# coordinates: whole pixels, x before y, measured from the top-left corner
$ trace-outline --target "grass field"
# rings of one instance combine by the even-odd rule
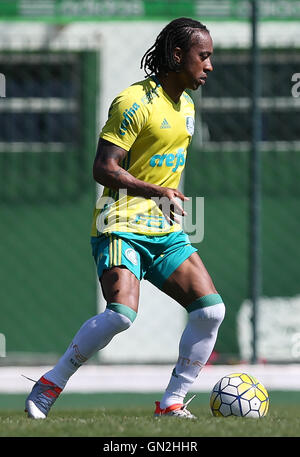
[[[199,417],[196,421],[189,421],[171,418],[153,419],[154,401],[158,398],[157,394],[66,394],[59,399],[46,420],[40,421],[28,420],[23,412],[24,395],[0,395],[0,437],[7,437],[300,437],[300,392],[280,392],[272,391],[270,395],[270,409],[268,415],[264,419],[222,418],[212,417],[208,405],[209,394],[199,393],[190,406],[190,410]]]

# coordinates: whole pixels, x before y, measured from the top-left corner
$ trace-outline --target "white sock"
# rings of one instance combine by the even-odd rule
[[[87,361],[93,354],[106,346],[111,341],[114,336],[130,327],[132,321],[133,309],[131,314],[125,312],[125,315],[107,308],[104,312],[91,318],[83,324],[75,336],[72,342],[64,354],[59,360],[53,369],[44,374],[45,378],[63,389],[69,379],[83,363]],[[117,305],[120,311],[120,307],[127,308],[123,305]],[[130,314],[131,320],[128,316]]]
[[[182,335],[179,346],[179,357],[160,405],[162,410],[176,403],[183,403],[185,397],[198,375],[203,366],[205,365],[211,354],[215,344],[219,327],[225,315],[225,307],[223,302],[217,304],[194,310],[189,313],[189,319],[186,327]]]

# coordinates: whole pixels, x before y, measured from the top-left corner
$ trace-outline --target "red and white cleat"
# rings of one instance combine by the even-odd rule
[[[62,389],[57,386],[43,377],[41,377],[34,385],[32,390],[30,394],[27,398],[25,404],[25,412],[27,412],[29,418],[38,419],[45,419],[47,416],[51,407],[58,397],[62,390]]]
[[[186,407],[195,396],[195,394],[189,401],[183,404],[174,404],[170,406],[165,409],[161,409],[159,400],[155,402],[156,406],[155,412],[154,413],[154,417],[163,417],[170,416],[188,419],[197,419],[197,417],[190,412]]]

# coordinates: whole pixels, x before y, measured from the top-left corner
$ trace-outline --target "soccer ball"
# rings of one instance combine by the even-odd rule
[[[221,417],[236,416],[251,418],[260,418],[267,415],[269,404],[269,398],[267,390],[265,388],[257,379],[250,375],[245,373],[233,373],[223,377],[217,382],[212,391],[210,397],[210,407],[213,415]]]

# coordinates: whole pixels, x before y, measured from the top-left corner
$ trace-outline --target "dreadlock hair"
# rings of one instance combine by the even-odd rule
[[[146,74],[145,78],[153,74],[166,73],[169,71],[179,72],[181,66],[174,60],[173,51],[176,47],[180,47],[183,51],[187,51],[190,45],[192,35],[196,29],[210,33],[209,32],[205,25],[198,21],[189,18],[181,17],[170,22],[158,35],[155,42],[146,52],[142,58],[140,68],[143,68]]]

